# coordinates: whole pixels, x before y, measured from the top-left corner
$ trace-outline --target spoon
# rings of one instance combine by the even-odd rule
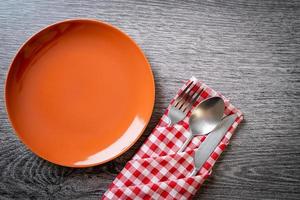
[[[182,152],[193,138],[194,136],[201,135],[205,135],[209,133],[215,129],[220,123],[224,112],[225,106],[223,99],[219,97],[212,97],[203,101],[193,110],[189,120],[189,122],[191,133],[183,145],[178,152]]]

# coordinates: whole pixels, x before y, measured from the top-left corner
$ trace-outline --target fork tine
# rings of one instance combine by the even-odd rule
[[[194,91],[193,93],[195,86],[196,88],[196,84],[187,92],[186,93],[175,106],[177,108],[180,110],[181,110],[182,106],[187,102],[189,101],[190,97],[194,95],[195,93]]]
[[[175,100],[173,105],[175,105],[176,106],[181,100],[187,92],[187,90],[189,93],[190,89],[189,92],[188,89],[192,86],[194,82],[192,80],[186,87],[179,95]]]
[[[204,90],[203,88],[199,88],[193,95],[192,100],[186,105],[188,106],[184,106],[186,107],[181,110],[185,113],[189,110],[190,110],[190,109],[194,104],[197,100],[203,91]]]
[[[181,110],[185,110],[183,109],[188,106],[188,104],[192,103],[193,98],[196,93],[197,95],[197,93],[199,89],[200,88],[196,89],[193,93],[189,93],[189,95],[185,101],[181,106],[179,109]],[[194,89],[197,85],[196,85],[192,88]]]
[[[199,88],[199,93],[197,90],[196,96],[192,99],[191,104],[194,104],[199,97],[202,93],[204,89],[203,88]]]

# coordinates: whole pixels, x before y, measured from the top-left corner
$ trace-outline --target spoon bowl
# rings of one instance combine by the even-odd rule
[[[219,97],[212,97],[200,103],[193,111],[189,119],[190,129],[193,135],[205,135],[209,133],[216,128],[219,123],[221,122],[225,107],[225,105],[223,99]]]
[[[199,135],[205,135],[209,133],[215,129],[220,123],[222,121],[222,117],[224,112],[225,106],[224,100],[220,97],[212,97],[203,101],[193,110],[189,120],[190,130],[192,132],[178,152],[182,152],[186,147],[194,136]]]

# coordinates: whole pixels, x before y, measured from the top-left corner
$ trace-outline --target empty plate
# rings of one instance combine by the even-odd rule
[[[20,138],[31,150],[39,156],[49,161],[60,165],[74,167],[83,167],[92,166],[109,161],[123,153],[136,142],[145,128],[152,114],[155,92],[154,80],[150,66],[142,51],[132,39],[115,27],[99,21],[78,19],[65,21],[54,24],[42,30],[29,39],[20,49],[11,64],[6,83],[6,104],[9,117],[13,127]]]

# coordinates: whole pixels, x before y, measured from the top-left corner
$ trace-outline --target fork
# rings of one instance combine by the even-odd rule
[[[188,84],[186,88],[182,91],[172,104],[168,114],[168,116],[170,120],[170,125],[173,125],[184,119],[187,114],[192,107],[193,105],[199,97],[203,90],[200,86],[197,90],[194,90],[195,86],[196,88],[196,83],[192,82]]]

